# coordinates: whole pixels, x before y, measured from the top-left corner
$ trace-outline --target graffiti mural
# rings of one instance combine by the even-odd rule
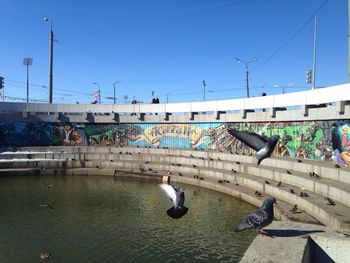
[[[234,123],[172,123],[168,124],[154,123],[94,124],[65,123],[15,122],[0,122],[0,146],[36,146],[65,145],[112,146],[121,147],[125,146],[138,147],[160,147],[212,150],[248,155],[254,154],[254,151],[232,136],[226,130],[230,128],[257,133],[263,136],[269,137],[277,134],[281,138],[272,156],[318,160],[337,163],[343,165],[350,165],[350,121],[346,120],[333,121],[284,122]]]
[[[321,160],[324,154],[328,151],[331,146],[331,141],[327,140],[327,136],[325,136],[325,132],[329,132],[328,124],[325,122],[292,122],[284,123],[227,123],[225,127],[246,131],[253,132],[261,135],[267,137],[278,135],[280,136],[280,140],[272,156],[291,157],[300,158],[304,159]],[[226,150],[232,151],[238,154],[252,154],[252,150],[238,140],[232,138],[232,142]]]
[[[350,121],[346,120],[347,121],[338,121],[332,125],[332,142],[334,150],[334,154],[336,158],[338,164],[345,165],[350,165],[350,133],[349,135],[350,127]]]
[[[80,125],[68,122],[66,123],[57,125],[57,124],[52,125],[53,127],[52,138],[52,142],[51,144],[55,146],[59,146],[63,145],[68,146],[83,145],[87,145],[87,143],[84,126],[80,126]]]
[[[187,148],[210,149],[215,149],[215,144],[212,138],[213,131],[214,131],[223,126],[222,124],[212,123],[202,123],[198,124],[130,124],[108,125],[89,125],[85,130],[88,137],[89,145],[94,146],[100,145],[131,146],[138,146],[143,147],[147,146],[158,147]]]
[[[10,146],[14,147],[27,146],[44,146],[51,145],[52,136],[52,126],[50,123],[30,122],[0,122],[0,146]]]

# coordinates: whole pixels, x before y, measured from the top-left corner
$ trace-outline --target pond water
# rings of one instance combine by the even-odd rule
[[[40,252],[47,252],[51,254],[50,262],[195,262],[238,262],[257,234],[254,230],[244,231],[240,233],[234,233],[234,225],[256,208],[251,205],[220,193],[187,185],[180,185],[185,188],[186,205],[190,210],[182,219],[173,219],[167,216],[166,210],[172,206],[171,201],[160,188],[158,181],[127,178],[122,178],[114,181],[112,177],[96,176],[36,176],[27,177],[0,177],[0,262],[40,262]]]

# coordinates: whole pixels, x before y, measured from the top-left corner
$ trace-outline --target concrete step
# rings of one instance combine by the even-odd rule
[[[317,179],[310,178],[307,174],[292,170],[290,175],[284,168],[271,169],[273,167],[263,166],[257,168],[253,162],[227,161],[223,160],[221,155],[214,159],[216,153],[212,153],[198,151],[201,157],[196,157],[195,154],[186,156],[182,150],[180,155],[175,155],[176,151],[157,149],[146,149],[147,152],[152,152],[152,154],[145,154],[138,148],[108,148],[98,153],[81,153],[86,151],[90,152],[92,148],[87,148],[76,153],[68,153],[60,151],[56,153],[33,153],[30,158],[43,158],[43,160],[25,160],[16,162],[12,160],[0,162],[0,168],[23,168],[32,167],[36,173],[71,174],[87,173],[87,175],[96,173],[101,174],[116,170],[121,170],[129,172],[140,172],[140,168],[146,171],[143,175],[150,173],[167,174],[168,170],[175,174],[181,172],[184,178],[198,175],[206,179],[203,181],[224,179],[239,183],[240,187],[245,187],[250,190],[252,194],[257,190],[266,195],[272,195],[289,204],[289,211],[293,205],[297,204],[299,208],[316,217],[324,224],[347,227],[349,223],[347,212],[348,208],[342,205],[343,202],[348,203],[341,198],[349,194],[345,186],[336,181],[325,178]],[[302,191],[308,193],[310,197],[305,198],[289,193],[288,189],[276,186],[280,180],[288,188],[297,188],[296,191]],[[324,203],[324,197],[330,197],[337,202],[336,206],[329,206]],[[264,184],[265,179],[272,182],[268,185]],[[232,173],[231,169],[235,169],[238,173]],[[22,158],[29,157],[25,153]],[[252,156],[244,156],[248,160]],[[328,193],[333,193],[335,197],[330,195]],[[187,151],[192,153],[197,151]],[[149,167],[153,171],[148,171]],[[338,192],[342,194],[336,196]],[[162,152],[167,154],[158,154]]]
[[[210,159],[206,159],[191,157],[178,156],[170,155],[166,156],[162,155],[144,155],[137,151],[133,153],[128,150],[123,149],[122,154],[75,154],[59,153],[33,154],[27,162],[15,163],[11,160],[6,161],[4,160],[0,162],[0,168],[23,167],[37,167],[37,161],[44,161],[46,157],[50,162],[54,162],[54,166],[60,166],[57,162],[69,159],[62,163],[62,167],[79,167],[79,162],[82,167],[90,160],[94,160],[95,162],[92,167],[97,166],[99,161],[118,160],[131,161],[129,160],[138,161],[145,160],[153,163],[161,161],[164,165],[169,162],[184,165],[191,163],[197,167],[205,167],[205,169],[215,168],[229,170],[233,169],[248,174],[257,175],[262,177],[300,187],[324,196],[329,197],[350,207],[350,195],[348,186],[339,182],[325,178],[316,179],[312,178],[307,174],[292,170],[285,170],[281,168],[277,168],[271,169],[265,166],[257,167],[255,165],[244,163]],[[69,160],[78,160],[73,166],[69,162]],[[24,154],[20,157],[27,158],[29,154]],[[49,162],[44,165],[51,167]],[[16,159],[20,156],[15,153]],[[82,159],[87,161],[80,161]]]
[[[267,195],[264,194],[260,197],[256,196],[253,191],[249,188],[242,185],[237,185],[233,183],[225,183],[219,184],[216,179],[206,178],[203,180],[191,177],[191,175],[186,174],[182,176],[173,175],[175,176],[170,175],[170,181],[176,183],[184,183],[198,186],[228,194],[237,198],[242,199],[258,207],[260,207]],[[305,213],[292,213],[290,204],[281,200],[278,200],[278,204],[275,208],[275,217],[280,220],[290,220],[310,223],[313,224],[320,224],[319,221]]]

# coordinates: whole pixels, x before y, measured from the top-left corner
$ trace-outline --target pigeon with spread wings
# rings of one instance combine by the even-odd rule
[[[182,217],[188,212],[188,208],[184,206],[185,198],[184,188],[183,190],[182,188],[172,185],[164,184],[160,184],[161,189],[166,192],[167,195],[169,196],[173,203],[173,207],[169,208],[167,211],[168,216],[173,217],[171,218],[177,219]]]
[[[255,133],[243,131],[239,131],[234,129],[228,129],[228,132],[233,136],[244,143],[248,146],[253,149],[257,152],[256,156],[258,161],[258,165],[260,164],[263,159],[270,157],[279,139],[279,135],[275,135],[269,138],[266,138]]]

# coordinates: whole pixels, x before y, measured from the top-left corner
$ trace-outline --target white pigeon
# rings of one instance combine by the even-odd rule
[[[184,206],[185,198],[184,189],[181,188],[173,185],[165,184],[160,184],[161,189],[169,196],[173,203],[173,207],[169,208],[167,211],[168,216],[173,217],[171,218],[177,219],[182,217],[188,212],[188,208]]]

